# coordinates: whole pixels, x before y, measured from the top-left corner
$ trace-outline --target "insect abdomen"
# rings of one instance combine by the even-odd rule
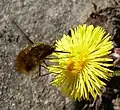
[[[17,71],[21,73],[26,73],[24,74],[28,73],[27,74],[31,71],[35,69],[34,68],[38,65],[38,63],[37,59],[29,54],[29,50],[28,53],[25,49],[21,51],[17,57],[16,62],[16,71]]]

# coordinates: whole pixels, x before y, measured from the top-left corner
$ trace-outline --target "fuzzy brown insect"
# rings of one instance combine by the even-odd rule
[[[19,54],[17,55],[16,60],[16,71],[22,73],[26,74],[35,73],[38,71],[38,67],[39,69],[39,74],[41,77],[40,71],[41,73],[41,65],[42,67],[41,63],[45,63],[43,64],[48,65],[43,61],[45,60],[47,56],[51,55],[53,52],[57,52],[68,53],[68,52],[59,51],[55,50],[55,46],[47,45],[49,44],[44,44],[43,42],[33,43],[29,38],[20,28],[13,20],[12,22],[21,32],[30,43],[30,44],[25,47],[25,48],[21,50]]]
[[[41,64],[45,59],[45,58],[51,54],[55,51],[55,48],[49,45],[39,42],[40,43],[36,43],[32,45],[29,45],[20,51],[21,52],[17,55],[16,62],[16,71],[22,73],[28,74],[32,72],[33,73],[37,71],[39,67],[40,68],[41,68]]]

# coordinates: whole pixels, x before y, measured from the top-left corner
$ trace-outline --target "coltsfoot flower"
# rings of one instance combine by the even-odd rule
[[[56,59],[52,59],[51,62],[56,62],[57,64],[49,67],[49,71],[53,73],[55,76],[53,82],[52,80],[52,85],[53,85],[60,89],[60,91],[67,96],[74,100],[78,100],[85,99],[89,100],[90,97],[96,98],[96,96],[101,94],[101,88],[107,85],[103,82],[103,78],[105,80],[109,80],[111,76],[111,72],[112,72],[108,67],[113,65],[108,62],[113,60],[106,56],[111,53],[112,46],[113,48],[112,41],[110,41],[111,36],[108,34],[106,34],[105,30],[100,27],[99,26],[95,28],[93,25],[88,26],[87,27],[85,23],[84,25],[80,25],[75,28],[76,29],[71,29],[71,36],[67,35],[63,35],[62,39],[57,41],[56,44],[56,50],[62,50],[60,51],[71,52],[69,53],[54,53],[52,54],[58,58]]]

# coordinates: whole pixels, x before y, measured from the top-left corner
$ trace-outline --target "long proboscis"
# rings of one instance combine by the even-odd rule
[[[18,25],[13,19],[12,22],[17,28],[17,29],[21,30],[20,31],[23,35],[30,43],[30,44],[34,44],[32,40],[29,39],[29,38]]]
[[[53,52],[60,53],[69,53],[71,52],[60,51],[56,50]]]

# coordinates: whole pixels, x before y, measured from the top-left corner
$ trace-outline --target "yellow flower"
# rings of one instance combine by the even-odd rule
[[[108,62],[113,60],[107,57],[107,55],[111,53],[112,45],[112,41],[110,41],[111,36],[104,31],[101,27],[98,27],[94,28],[93,25],[88,26],[87,27],[85,23],[84,25],[80,25],[75,28],[76,29],[71,29],[71,36],[67,35],[63,35],[62,39],[57,41],[56,44],[56,50],[61,50],[67,52],[71,52],[69,53],[54,53],[52,54],[58,58],[56,59],[52,59],[51,62],[56,62],[56,65],[52,66],[49,67],[49,71],[53,73],[55,76],[54,80],[52,81],[52,85],[53,85],[60,89],[63,93],[64,94],[74,100],[88,99],[92,96],[94,98],[96,98],[96,96],[101,94],[101,88],[107,85],[103,82],[103,78],[105,80],[109,80],[111,76],[111,70],[106,67],[112,66],[113,65]]]

